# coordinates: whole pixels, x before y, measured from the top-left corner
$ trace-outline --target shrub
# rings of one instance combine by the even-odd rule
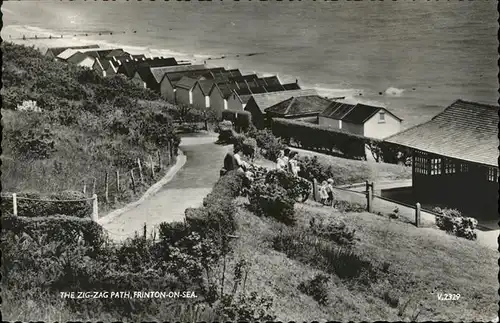
[[[55,202],[58,200],[82,200],[87,198],[83,193],[74,191],[63,191],[65,192],[54,194],[44,195],[34,192],[28,192],[18,193],[17,208],[18,216],[23,217],[36,217],[58,215],[64,215],[81,218],[90,218],[92,214],[92,201],[64,202],[65,201]],[[10,197],[6,198],[2,197],[1,209],[4,214],[12,214],[12,198]]]
[[[262,155],[266,158],[272,161],[276,161],[279,155],[280,151],[285,149],[286,145],[278,138],[273,135],[270,130],[255,130],[248,132],[248,136],[249,136],[255,139],[258,146],[260,150]]]
[[[286,190],[289,197],[294,200],[298,201],[302,201],[304,198],[309,196],[311,192],[311,183],[303,178],[295,176],[289,172],[285,172],[275,169],[274,169],[267,172],[265,182],[270,184],[275,182]]]
[[[359,203],[341,200],[338,201],[336,201],[336,205],[335,206],[339,211],[344,212],[365,212],[367,207]]]
[[[282,231],[273,237],[273,248],[278,251],[283,252],[290,258],[295,259],[319,269],[324,270],[329,273],[335,273],[339,278],[346,279],[360,278],[362,283],[367,284],[377,279],[376,272],[371,263],[362,259],[360,256],[350,249],[340,247],[306,232],[301,232],[296,229]]]
[[[258,297],[256,292],[253,292],[248,296],[244,294],[236,297],[232,297],[228,296],[222,297],[221,302],[215,312],[227,321],[252,322],[267,322],[275,320],[276,316],[271,313],[273,302],[272,298],[264,297]]]
[[[327,284],[330,278],[329,276],[322,274],[317,274],[314,278],[300,283],[298,287],[299,291],[305,294],[310,296],[321,305],[326,306],[328,303],[328,291]]]
[[[21,157],[29,160],[30,159],[48,159],[56,151],[53,133],[47,127],[42,129],[36,128],[27,130],[26,132],[21,130],[14,130],[12,139],[15,141],[17,150]]]
[[[385,302],[393,308],[397,308],[399,305],[399,297],[396,292],[392,290],[387,290],[389,291],[385,291],[382,297]]]
[[[255,158],[257,148],[257,144],[254,138],[245,138],[245,139],[242,144],[242,151],[244,155],[249,157],[253,159],[254,158]]]
[[[250,208],[259,216],[273,217],[277,220],[287,225],[293,225],[296,223],[294,206],[295,201],[289,196],[287,191],[282,187],[274,183],[270,184],[260,183],[256,183],[250,188],[249,195]]]
[[[233,143],[233,138],[234,138],[236,134],[231,123],[232,122],[225,120],[227,121],[223,121],[218,124],[218,132],[219,134],[218,139],[218,143],[226,144]]]
[[[66,244],[76,244],[80,239],[84,241],[85,245],[92,247],[96,249],[100,249],[105,241],[104,233],[102,227],[98,224],[90,219],[85,219],[68,216],[58,215],[52,216],[27,218],[29,217],[11,216],[7,216],[3,217],[2,222],[3,230],[10,232],[21,237],[24,233],[35,241],[42,245],[48,244],[52,242],[60,242]]]
[[[464,217],[461,212],[455,209],[448,209],[434,208],[433,211],[439,214],[436,218],[436,224],[440,229],[445,231],[458,237],[462,237],[471,240],[477,240],[477,233],[474,231],[477,226],[478,222],[476,219],[469,217]]]
[[[351,229],[347,227],[345,223],[341,222],[337,222],[329,218],[326,222],[322,219],[318,220],[316,218],[312,218],[309,224],[309,228],[313,234],[337,243],[337,244],[345,246],[352,246],[355,242],[355,229]]]
[[[330,151],[340,151],[346,157],[356,159],[366,159],[365,152],[365,143],[368,139],[362,136],[353,134],[340,130],[330,128],[314,124],[292,120],[277,118],[272,121],[272,130],[273,134],[284,139],[288,142],[292,139],[299,143],[301,147],[312,149],[326,149]]]
[[[252,124],[251,118],[251,114],[247,111],[238,111],[236,115],[236,119],[235,126],[236,124],[238,130],[241,131],[245,132],[249,130]]]

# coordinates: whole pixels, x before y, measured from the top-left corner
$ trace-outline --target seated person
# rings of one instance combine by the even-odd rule
[[[280,150],[279,155],[277,159],[277,169],[281,170],[286,171],[288,166],[288,162],[286,158],[283,150]]]

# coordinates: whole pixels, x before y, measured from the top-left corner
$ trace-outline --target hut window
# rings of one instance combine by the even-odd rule
[[[495,168],[489,167],[488,170],[488,181],[493,182],[497,182],[498,180],[497,169]]]
[[[431,161],[431,169],[430,174],[433,175],[440,175],[441,173],[441,159],[439,158],[432,158]]]
[[[379,116],[379,123],[385,123],[385,113],[384,111],[380,111]]]
[[[468,164],[465,164],[461,163],[460,166],[460,172],[468,172]]]
[[[445,163],[445,174],[452,174],[456,172],[456,167],[454,162],[450,160],[446,160]]]
[[[415,171],[416,173],[428,175],[428,159],[425,157],[419,156],[415,156]]]

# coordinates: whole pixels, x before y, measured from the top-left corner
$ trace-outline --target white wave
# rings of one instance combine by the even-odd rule
[[[388,87],[390,88],[386,89],[385,94],[393,96],[401,96],[405,90],[393,87]]]

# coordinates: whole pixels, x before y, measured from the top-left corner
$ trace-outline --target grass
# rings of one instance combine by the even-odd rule
[[[411,167],[393,164],[383,163],[378,163],[374,161],[361,161],[332,156],[301,149],[292,148],[292,150],[298,151],[300,156],[312,158],[317,155],[319,163],[323,164],[327,166],[330,165],[334,168],[336,173],[343,174],[342,179],[344,183],[360,183],[366,180],[378,182],[391,181],[389,180],[411,179]]]
[[[321,270],[288,257],[272,248],[272,238],[283,227],[270,218],[258,218],[241,206],[236,217],[239,225],[237,234],[239,238],[235,247],[235,257],[245,257],[252,263],[253,269],[246,288],[275,298],[274,306],[279,320],[312,320],[359,321],[364,320],[411,321],[442,320],[485,321],[493,318],[498,309],[496,304],[498,291],[496,252],[485,248],[475,242],[457,238],[435,229],[427,228],[416,228],[410,224],[394,221],[368,213],[336,213],[329,208],[319,207],[315,202],[296,205],[299,231],[304,229],[312,217],[337,218],[356,230],[356,235],[359,240],[353,250],[363,259],[372,263],[379,271],[380,278],[367,286],[332,275],[327,285],[330,302],[328,306],[321,306],[311,297],[297,292],[298,285],[303,281],[311,278]],[[459,301],[438,301],[437,292],[462,294]],[[245,203],[245,199],[239,199],[240,206]]]

